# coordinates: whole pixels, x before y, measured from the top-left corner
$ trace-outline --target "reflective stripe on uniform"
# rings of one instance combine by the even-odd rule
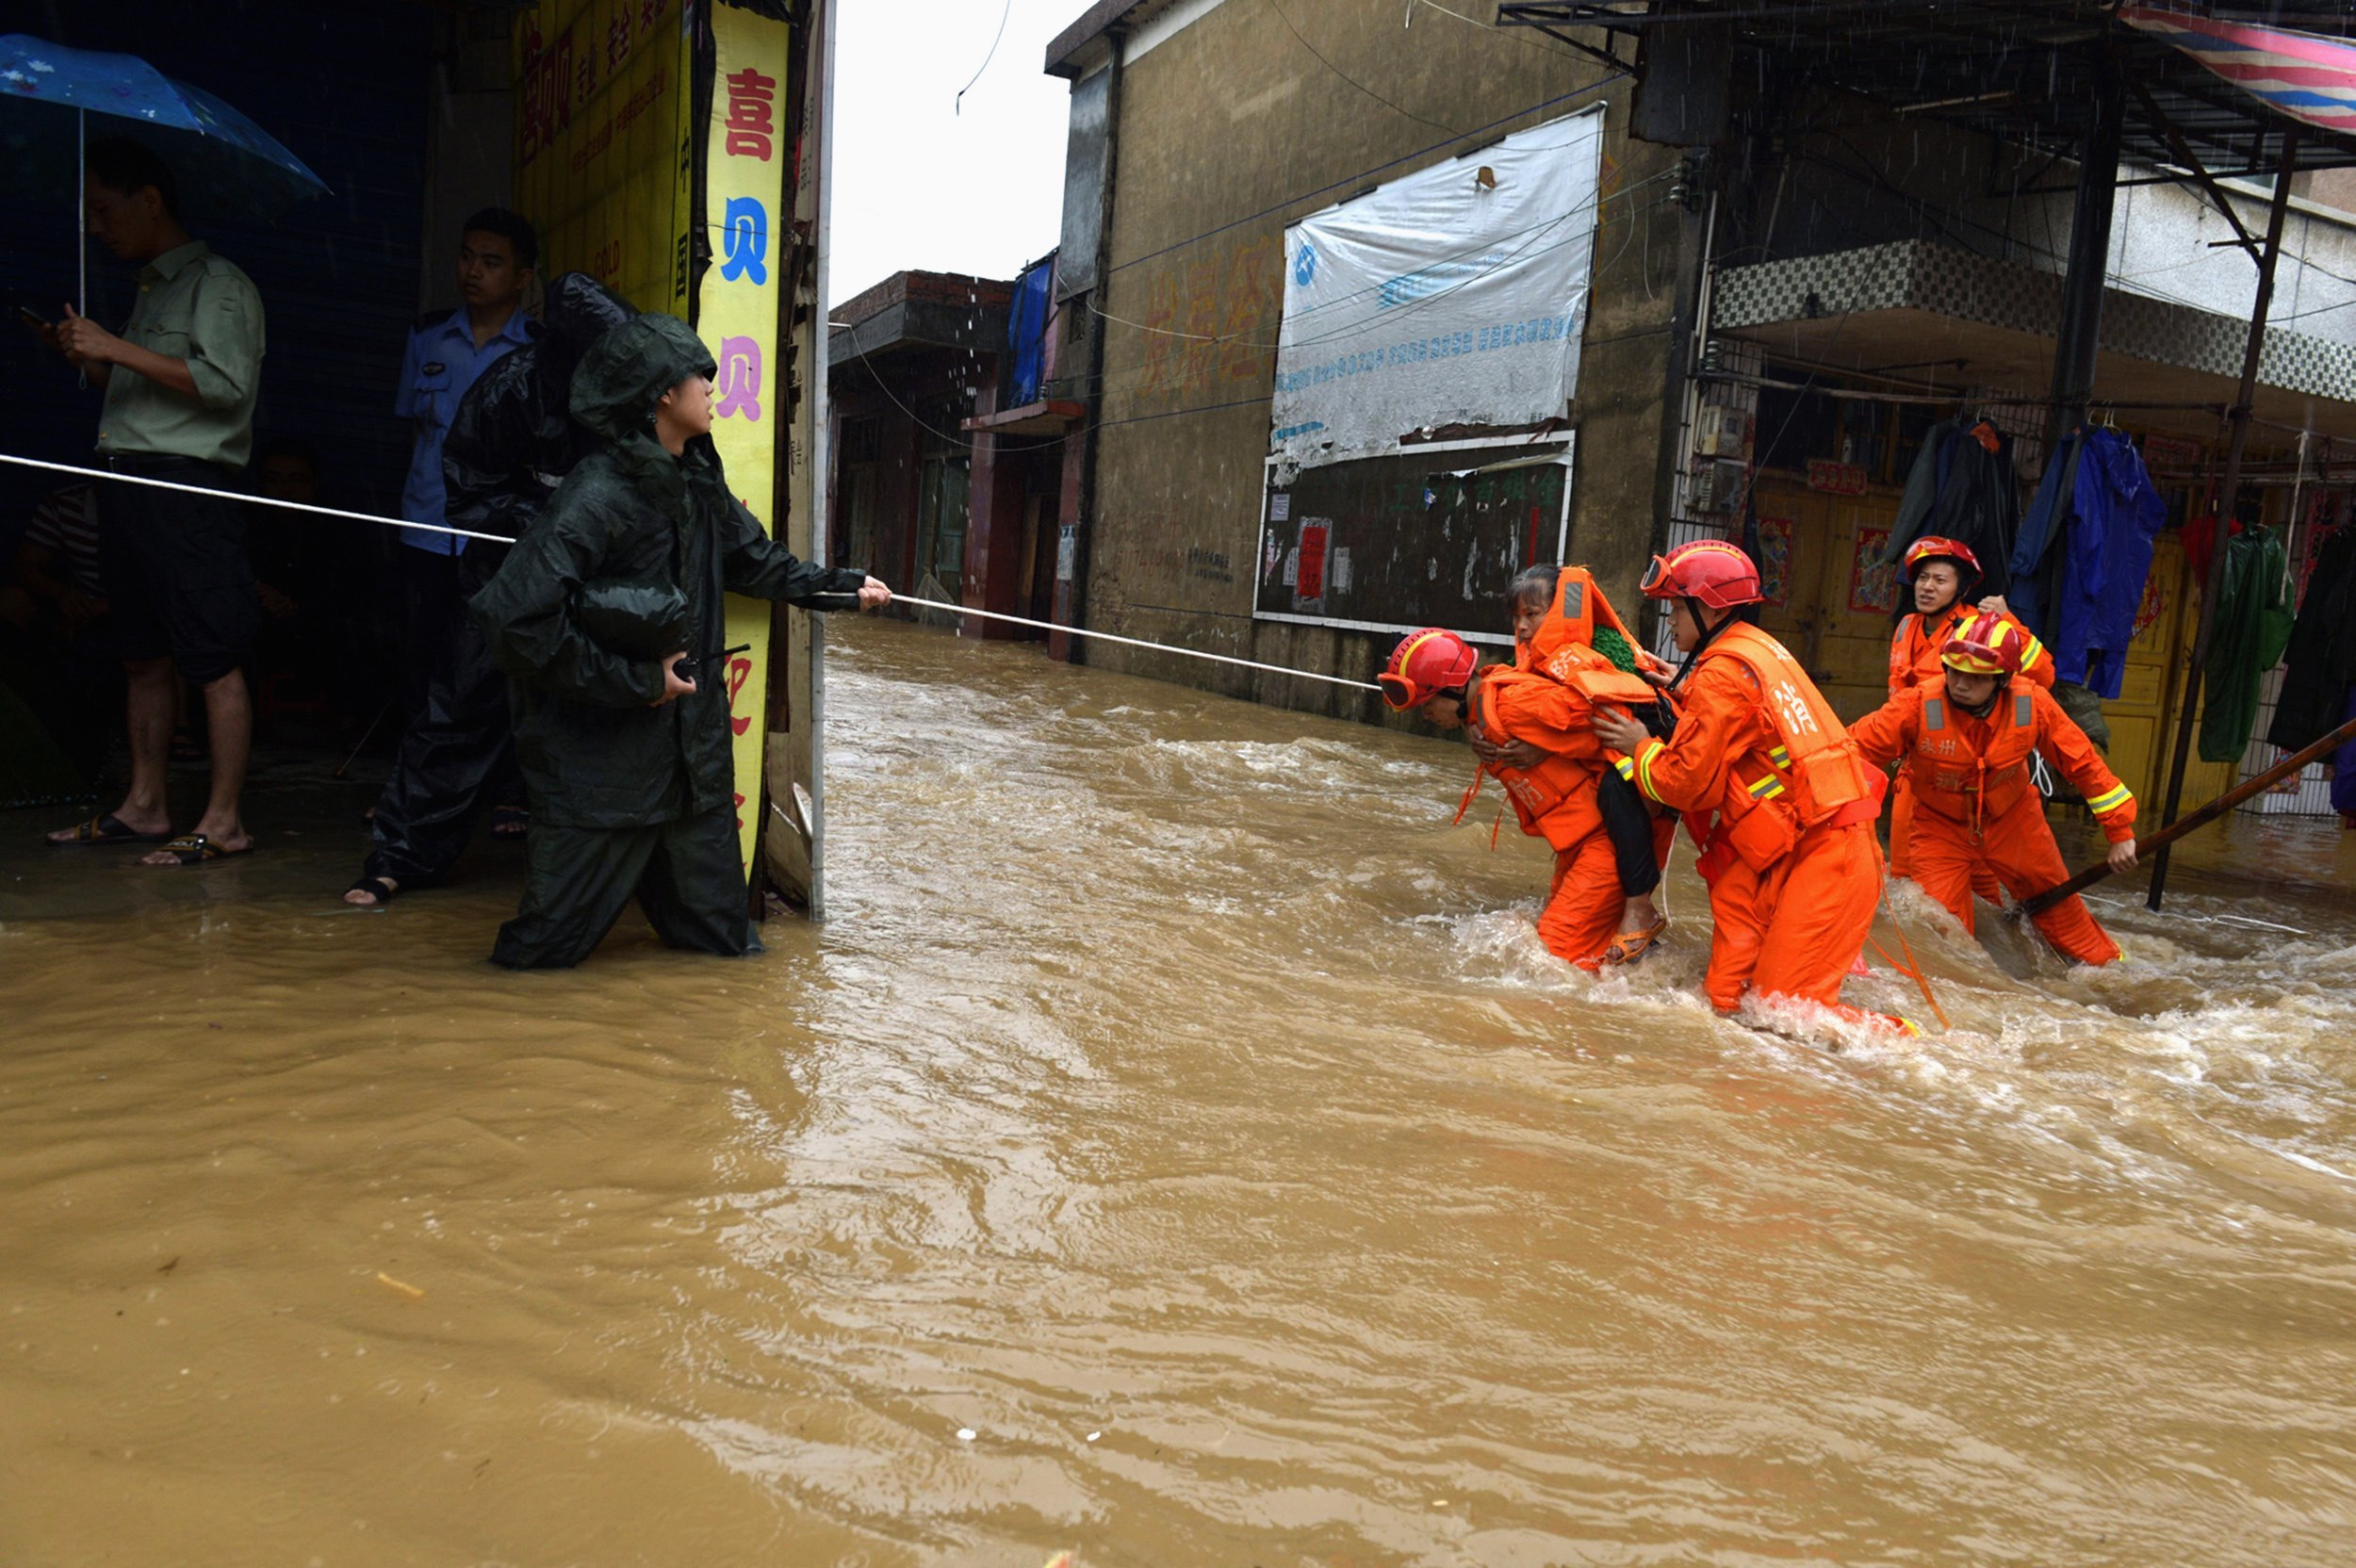
[[[1770,774],[1747,787],[1749,794],[1756,800],[1770,799],[1784,793],[1785,790],[1779,778],[1774,774]]]
[[[2026,728],[2033,723],[2034,714],[2033,700],[2028,691],[2023,690],[2016,696],[2016,727]]]
[[[2032,635],[2027,637],[2020,662],[2021,671],[2025,673],[2034,666],[2044,651],[2040,641]]]
[[[1771,749],[1768,754],[1770,761],[1777,768],[1789,769],[1791,762],[1790,755],[1785,747],[1779,744]]]
[[[1635,771],[1634,760],[1623,757],[1614,763],[1615,771],[1625,779],[1633,781]]]
[[[1651,764],[1666,748],[1665,743],[1656,738],[1650,741],[1640,751],[1634,760],[1637,774],[1636,781],[1644,794],[1656,801],[1661,801],[1651,776]]]
[[[1923,700],[1922,710],[1924,728],[1932,730],[1938,730],[1945,728],[1944,704],[1942,699],[1931,698]]]
[[[2086,803],[2097,815],[2106,814],[2118,809],[2131,801],[2133,797],[2127,786],[2121,784]]]

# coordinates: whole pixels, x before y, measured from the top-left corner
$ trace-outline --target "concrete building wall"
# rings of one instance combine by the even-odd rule
[[[1520,129],[1608,101],[1601,225],[1579,388],[1569,416],[1580,444],[1573,486],[1571,556],[1597,568],[1616,600],[1627,605],[1658,528],[1677,312],[1697,258],[1699,220],[1667,200],[1677,153],[1628,139],[1627,82],[1595,92],[1604,68],[1532,33],[1499,30],[1425,8],[1402,27],[1400,9],[1348,0],[1287,0],[1287,5],[1203,7],[1123,67],[1108,273],[1087,302],[1105,335],[1097,495],[1087,586],[1088,625],[1102,629],[1368,679],[1394,641],[1390,635],[1255,622],[1251,617],[1286,221]],[[1317,710],[1371,715],[1381,709],[1370,694],[1097,645],[1090,661]]]

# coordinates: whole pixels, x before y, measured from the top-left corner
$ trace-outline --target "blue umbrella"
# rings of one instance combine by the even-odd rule
[[[0,35],[0,151],[20,182],[55,164],[53,178],[64,176],[70,154],[78,206],[81,193],[80,164],[91,113],[124,121],[171,166],[182,190],[182,203],[193,215],[274,217],[298,201],[327,193],[328,187],[300,159],[241,113],[210,93],[167,77],[136,56],[62,47],[26,34]],[[70,120],[57,109],[74,110]]]

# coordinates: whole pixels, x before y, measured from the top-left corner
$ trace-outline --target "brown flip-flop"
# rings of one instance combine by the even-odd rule
[[[75,826],[70,839],[48,838],[47,841],[59,847],[92,847],[116,844],[160,844],[172,838],[170,830],[144,834],[131,829],[112,812],[100,814]]]
[[[160,846],[162,852],[172,855],[180,868],[190,868],[253,853],[252,845],[237,850],[225,849],[214,843],[204,834],[192,833],[176,837]]]

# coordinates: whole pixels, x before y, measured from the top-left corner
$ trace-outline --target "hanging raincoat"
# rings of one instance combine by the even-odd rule
[[[2087,686],[2104,699],[2118,698],[2158,533],[2166,519],[2166,508],[2128,437],[2111,429],[2083,429],[2065,440],[2048,465],[2046,476],[2022,525],[2011,557],[2010,607],[2051,650],[2057,682]]]
[[[2266,737],[2270,743],[2287,752],[2300,750],[2335,727],[2348,705],[2351,684],[2356,682],[2356,526],[2343,525],[2323,540],[2316,548],[2295,625],[2285,650],[2287,667],[2277,709]],[[2356,770],[2343,763],[2339,777],[2356,789]]]
[[[2278,533],[2262,526],[2235,533],[2226,542],[2222,571],[2214,587],[2219,596],[2204,673],[2205,689],[2198,740],[2201,760],[2209,762],[2238,761],[2247,750],[2255,726],[2261,678],[2282,661],[2296,620],[2288,605],[2287,555]]]
[[[693,693],[657,709],[665,683],[660,661],[630,657],[597,643],[579,623],[579,590],[601,580],[667,580],[687,596],[694,655],[720,647],[723,591],[794,602],[860,588],[864,572],[806,564],[771,538],[731,493],[709,436],[695,439],[676,459],[652,437],[650,416],[660,396],[689,375],[711,375],[713,360],[691,329],[673,317],[646,314],[609,330],[581,363],[571,392],[572,416],[602,437],[602,447],[574,468],[493,580],[471,604],[496,660],[516,682],[515,736],[534,814],[522,910],[501,929],[493,958],[507,967],[565,967],[587,956],[634,894],[666,943],[734,955],[754,945],[738,841],[727,687],[711,666]]]

